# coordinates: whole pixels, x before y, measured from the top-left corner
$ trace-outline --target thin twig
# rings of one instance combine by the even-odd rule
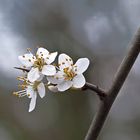
[[[128,53],[122,62],[115,75],[114,80],[108,92],[108,94],[107,98],[104,99],[106,100],[101,101],[99,109],[96,114],[95,117],[92,122],[87,134],[85,138],[85,140],[96,140],[99,135],[100,132],[103,126],[108,114],[115,99],[124,83],[125,79],[127,78],[128,74],[130,71],[139,53],[140,49],[140,29],[139,29],[136,34],[130,45],[130,51],[129,49]]]
[[[101,88],[96,85],[94,85],[90,83],[86,82],[86,83],[82,89],[83,90],[87,90],[88,89],[93,91],[96,92],[100,99],[103,100],[107,95],[105,91]]]
[[[25,68],[17,67],[13,67],[16,69],[21,70],[27,72],[29,72],[29,70]]]

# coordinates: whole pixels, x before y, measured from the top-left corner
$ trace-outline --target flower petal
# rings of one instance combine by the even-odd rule
[[[33,56],[33,54],[29,53],[31,54],[26,54],[22,56],[18,56],[18,58],[23,65],[27,67],[29,67],[33,66],[34,62],[36,58],[37,57]]]
[[[56,52],[52,53],[51,53],[46,56],[45,61],[47,64],[51,64],[55,59],[58,53]]]
[[[74,66],[74,69],[77,74],[81,74],[86,71],[89,65],[89,59],[87,58],[82,58],[78,59]]]
[[[49,76],[55,75],[56,74],[56,70],[55,66],[51,65],[44,65],[42,70],[42,74]]]
[[[29,112],[33,111],[36,105],[37,93],[35,91],[31,99],[29,107]]]
[[[42,81],[44,77],[45,76],[41,73],[40,72],[40,77],[36,80],[38,81]]]
[[[76,76],[73,78],[73,87],[76,88],[80,88],[84,86],[86,81],[85,80],[85,76],[84,78],[83,74],[80,74]]]
[[[32,98],[33,94],[34,94],[34,90],[32,86],[28,86],[26,90],[27,96],[28,98]]]
[[[48,76],[47,79],[50,83],[54,84],[58,84],[63,82],[65,77],[64,78],[64,73],[60,71],[59,71],[53,76]]]
[[[37,87],[38,93],[42,99],[45,95],[45,87],[43,83],[41,82]]]
[[[64,82],[57,85],[58,91],[65,91],[71,87],[72,87],[72,81],[64,81]]]
[[[30,82],[35,82],[39,77],[40,79],[40,73],[38,69],[39,68],[32,68],[29,72],[27,76],[27,77]]]
[[[43,48],[38,48],[37,53],[37,55],[40,59],[41,57],[45,58],[49,53],[49,51],[47,49]]]
[[[64,70],[63,69],[68,67],[71,68],[73,64],[73,61],[68,55],[64,54],[60,54],[58,58],[58,61],[60,70]]]
[[[53,92],[58,92],[58,90],[57,86],[50,85],[49,87],[48,85],[48,89]]]

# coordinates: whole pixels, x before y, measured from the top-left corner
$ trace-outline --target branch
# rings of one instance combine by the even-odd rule
[[[29,72],[29,70],[25,68],[17,67],[13,67],[16,69],[21,70],[27,72]]]
[[[107,95],[105,91],[97,86],[98,85],[94,85],[90,83],[86,82],[86,83],[82,89],[83,90],[87,90],[88,89],[93,91],[96,92],[100,99],[103,100]]]
[[[99,109],[96,114],[95,117],[92,122],[87,134],[85,138],[85,140],[96,140],[103,126],[109,112],[114,101],[125,81],[139,53],[140,49],[140,30],[139,28],[135,36],[130,45],[130,49],[127,54],[125,58],[123,60],[120,66],[117,71],[112,84],[110,88],[107,93],[108,93],[107,99],[106,97],[103,101],[101,101]]]

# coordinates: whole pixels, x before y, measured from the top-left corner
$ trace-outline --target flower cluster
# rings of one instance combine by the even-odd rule
[[[23,90],[16,92],[14,92],[14,95],[16,95],[19,97],[28,96],[26,97],[31,98],[31,101],[29,107],[29,112],[33,111],[36,105],[37,93],[42,99],[45,95],[45,87],[48,87],[48,89],[54,92],[62,92],[67,90],[71,88],[82,88],[85,84],[86,81],[83,75],[83,72],[85,72],[89,65],[89,61],[88,58],[82,58],[78,59],[76,63],[74,65],[73,61],[68,55],[64,54],[60,54],[58,57],[58,65],[56,64],[52,64],[55,60],[56,57],[58,53],[56,52],[51,53],[46,49],[39,47],[37,51],[36,55],[33,55],[29,49],[27,53],[18,57],[23,66],[23,71],[24,69],[28,70],[25,72],[24,70],[24,76],[21,76],[17,78],[18,80],[22,82],[19,86]],[[43,82],[44,76],[47,80],[47,84],[44,84]]]

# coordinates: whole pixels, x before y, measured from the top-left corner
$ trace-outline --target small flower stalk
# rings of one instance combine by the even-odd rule
[[[76,63],[73,62],[72,58],[67,55],[63,53],[58,56],[58,64],[52,64],[55,60],[58,54],[57,52],[50,53],[47,49],[40,47],[41,48],[38,48],[36,55],[32,54],[30,50],[27,51],[29,52],[25,54],[18,57],[20,62],[23,66],[21,69],[23,68],[24,76],[18,77],[17,79],[21,82],[23,82],[18,86],[22,89],[18,92],[14,92],[13,94],[19,97],[25,97],[25,96],[31,99],[29,107],[29,112],[34,111],[36,105],[37,93],[42,99],[45,95],[46,86],[50,91],[55,92],[63,92],[71,88],[81,88],[85,85],[86,81],[84,76],[83,74],[87,69],[90,63],[88,58],[81,58],[76,61]],[[42,80],[47,79],[47,84],[44,84]]]

